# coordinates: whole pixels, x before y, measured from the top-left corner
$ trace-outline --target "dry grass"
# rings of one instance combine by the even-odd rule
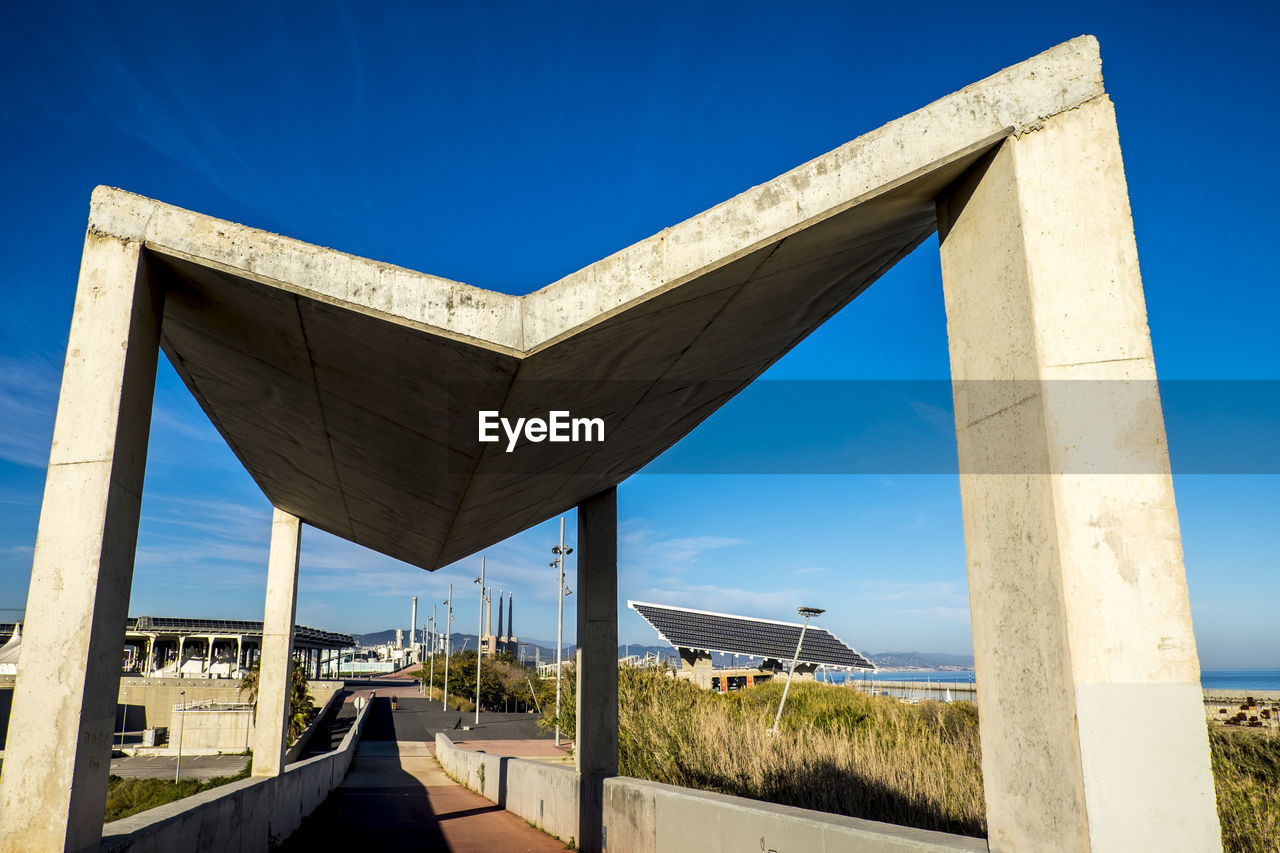
[[[889,698],[811,682],[793,683],[778,737],[767,735],[781,694],[780,682],[722,696],[670,678],[664,671],[621,668],[619,686],[620,772],[628,776],[903,825],[977,836],[986,833],[976,706],[968,702],[904,704]],[[1224,848],[1231,853],[1280,853],[1280,739],[1210,727],[1212,759]],[[573,737],[573,679],[566,679],[561,728]]]
[[[723,695],[711,693],[656,671],[624,668],[620,674],[620,712],[619,731],[621,772],[634,777],[904,825],[978,836],[986,834],[976,716],[973,704],[929,702],[913,705],[811,682],[793,684],[778,736],[767,734],[781,694],[781,683]]]
[[[1245,853],[1280,853],[1280,739],[1246,731],[1232,731],[1210,726],[1211,755],[1224,850]]]

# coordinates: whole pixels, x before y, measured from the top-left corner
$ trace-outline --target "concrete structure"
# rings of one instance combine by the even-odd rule
[[[937,230],[941,234],[984,746],[984,773],[992,850],[1216,849],[1219,839],[1178,530],[1117,134],[1094,39],[1083,36],[979,82],[525,297],[508,296],[322,249],[102,187],[94,192],[37,543],[13,716],[25,737],[8,751],[0,784],[5,850],[91,849],[97,844],[157,354],[160,347],[279,513],[273,537],[268,626],[291,624],[298,520],[430,570],[450,563],[577,505],[580,509],[580,764],[580,819],[604,814],[596,779],[615,769],[615,486],[679,439]],[[559,410],[604,419],[606,440],[587,443],[522,442],[511,452],[476,435],[480,410],[516,417]],[[582,849],[601,847],[600,827],[581,827]],[[1135,732],[1135,709],[1161,709]]]
[[[485,635],[480,639],[480,648],[484,657],[492,657],[497,654],[519,655],[519,640],[514,634],[511,624],[511,618],[513,611],[513,594],[508,594],[506,599],[507,617],[505,631],[503,617],[503,594],[500,590],[498,606],[498,626],[495,635],[492,624],[492,597],[486,599]]]
[[[263,623],[259,621],[145,616],[128,618],[125,629],[123,674],[162,678],[241,678],[255,663],[260,653]],[[354,640],[350,635],[294,625],[294,657],[303,662],[313,679],[336,670],[339,651],[354,647]],[[20,624],[0,622],[0,675],[16,675],[21,639]]]
[[[161,677],[241,678],[256,662],[260,654],[264,623],[253,621],[138,616],[127,621],[125,636],[125,673]],[[293,651],[295,658],[303,662],[312,679],[335,670],[338,653],[355,645],[353,638],[349,635],[295,625],[293,631]]]

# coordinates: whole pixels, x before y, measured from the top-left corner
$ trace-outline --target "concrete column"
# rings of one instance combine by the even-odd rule
[[[300,519],[276,508],[273,515],[269,560],[253,746],[252,775],[257,776],[275,776],[282,773],[289,714],[288,697],[293,657],[293,636],[300,543]]]
[[[681,668],[683,672],[688,672],[693,683],[704,689],[710,689],[713,670],[713,662],[709,653],[682,648],[678,650],[681,661]]]
[[[576,732],[575,764],[580,774],[579,848],[587,853],[602,850],[603,778],[618,773],[617,552],[617,488],[609,488],[578,505],[577,577]]]
[[[938,211],[961,475],[960,479],[980,708],[982,755],[991,851],[1219,850],[1220,842],[1199,676],[1167,450],[1117,132],[1111,102],[1104,95],[1045,121],[1041,128],[1008,140],[939,201]]]
[[[139,244],[89,232],[85,242],[33,562],[21,656],[0,783],[1,851],[96,851],[100,840],[137,531],[154,387],[163,295],[149,280]]]

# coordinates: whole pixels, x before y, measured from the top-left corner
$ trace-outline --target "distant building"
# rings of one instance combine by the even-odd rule
[[[492,631],[492,603],[491,596],[486,598],[485,634],[480,638],[480,650],[484,657],[491,658],[498,654],[519,655],[519,642],[513,631],[513,593],[506,593],[507,614],[505,632],[503,626],[503,592],[500,590],[499,599],[497,634]]]

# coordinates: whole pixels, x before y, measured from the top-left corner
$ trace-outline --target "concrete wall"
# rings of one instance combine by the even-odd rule
[[[180,740],[182,749],[185,754],[216,752],[238,752],[247,750],[252,729],[252,709],[193,709],[173,712],[175,722],[169,730],[169,748],[177,748]]]
[[[612,853],[727,853],[746,850],[860,853],[947,853],[988,850],[984,839],[932,832],[622,777],[613,777],[604,781],[604,849]],[[566,841],[577,838],[579,775],[566,767],[473,752],[456,747],[444,734],[437,734],[436,757],[451,777],[548,833]]]
[[[226,703],[244,702],[246,697],[239,692],[239,680],[219,679],[121,677],[117,704],[127,709],[126,730],[133,731],[158,727],[169,727],[171,738],[177,738],[177,720],[173,712],[173,706],[184,702],[208,701]],[[116,718],[118,728],[120,721],[119,708]],[[185,697],[179,694],[185,690]]]
[[[539,829],[566,842],[578,840],[579,790],[578,773],[569,767],[474,752],[456,747],[444,733],[436,735],[436,757],[446,772],[462,784],[510,811]]]
[[[105,825],[103,832],[100,853],[166,853],[178,850],[214,850],[229,853],[263,853],[287,838],[316,807],[342,782],[352,762],[369,706],[364,707],[338,750],[287,767],[280,776],[248,778]]]

